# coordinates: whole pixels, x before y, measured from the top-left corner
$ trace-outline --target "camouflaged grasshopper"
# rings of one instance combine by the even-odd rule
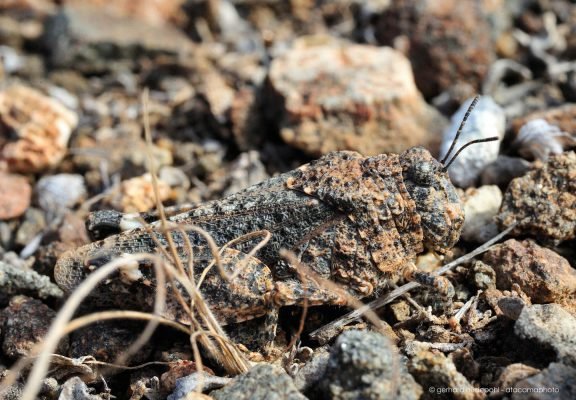
[[[221,323],[234,323],[261,316],[288,305],[346,304],[346,297],[324,289],[310,280],[303,285],[293,267],[280,257],[280,249],[290,249],[299,260],[320,276],[338,282],[355,298],[363,298],[388,285],[392,279],[403,274],[424,284],[438,288],[445,296],[450,297],[454,290],[445,278],[416,272],[413,261],[425,248],[444,255],[458,241],[464,220],[463,206],[445,170],[465,146],[487,139],[467,143],[445,164],[458,137],[447,154],[440,163],[425,148],[413,147],[402,153],[367,157],[351,151],[334,152],[299,168],[270,179],[223,199],[201,204],[168,219],[175,224],[197,226],[210,233],[218,247],[254,231],[269,231],[272,237],[233,282],[225,282],[213,268],[201,288],[201,293]],[[55,279],[61,288],[70,292],[95,268],[126,253],[156,253],[158,245],[166,246],[166,234],[158,230],[159,222],[152,222],[152,231],[141,227],[129,230],[65,253],[58,261],[55,270]],[[98,304],[151,309],[154,288],[152,270],[149,265],[142,265],[136,275],[112,277],[93,296]],[[210,258],[206,239],[195,232],[187,232],[194,251],[195,275],[199,275]],[[110,225],[121,228],[129,221],[119,213],[101,211],[88,227],[93,231],[103,230]],[[226,264],[226,270],[233,272],[241,254],[247,254],[258,242],[260,238],[249,237],[234,246],[234,251]],[[166,309],[166,316],[186,323],[187,317],[173,300]],[[180,258],[187,259],[182,232],[171,232],[172,237],[178,248]],[[461,125],[461,129],[475,103],[474,101]]]

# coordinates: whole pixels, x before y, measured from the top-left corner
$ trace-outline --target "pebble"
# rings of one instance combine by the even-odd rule
[[[492,267],[488,265],[483,262],[478,260],[474,262],[473,266],[472,271],[474,278],[474,283],[476,287],[481,290],[492,289],[496,288],[496,273]]]
[[[560,363],[551,363],[547,368],[538,373],[516,382],[511,391],[513,393],[511,399],[514,400],[555,400],[572,399],[576,398],[576,368]]]
[[[576,338],[573,333],[576,332],[576,318],[560,306],[554,303],[550,304],[533,305],[524,307],[519,317],[514,326],[514,332],[517,337],[527,342],[527,347],[532,357],[542,358],[546,358],[552,349],[554,353],[555,361],[559,361],[576,368]]]
[[[113,208],[121,210],[125,213],[142,212],[151,211],[156,205],[156,198],[150,174],[143,174],[145,175],[122,181],[119,194],[111,199],[110,203]],[[159,200],[163,202],[173,197],[173,192],[169,184],[163,181],[158,179],[158,190]]]
[[[316,350],[312,355],[311,359],[299,369],[294,377],[294,382],[297,389],[304,393],[308,391],[313,391],[318,388],[325,373],[329,358],[329,353],[326,351]]]
[[[553,251],[543,247],[530,240],[518,241],[514,239],[510,239],[505,242],[491,247],[483,256],[483,261],[494,268],[496,275],[497,288],[501,290],[511,290],[513,285],[518,285],[523,292],[527,294],[534,303],[564,302],[576,293],[576,271],[570,265],[567,260]]]
[[[42,172],[57,165],[65,155],[69,138],[78,121],[77,115],[52,98],[48,97],[36,90],[26,86],[14,85],[0,92],[0,121],[9,129],[15,132],[14,138],[0,145],[0,164],[5,164],[10,172],[31,173]]]
[[[514,119],[511,124],[511,129],[513,134],[517,135],[522,127],[531,120],[542,119],[546,121],[549,124],[556,126],[561,131],[566,132],[571,135],[576,137],[576,104],[566,104],[559,107],[553,107],[533,112],[521,117]]]
[[[499,299],[497,304],[503,315],[513,320],[517,320],[519,317],[523,309],[526,305],[522,299],[519,297],[506,296],[508,297],[503,297]]]
[[[423,344],[416,344],[411,348],[407,350],[411,358],[408,364],[408,369],[422,387],[425,388],[429,399],[437,398],[449,388],[459,395],[455,398],[462,400],[479,400],[484,398],[483,394],[475,390],[474,386],[458,371],[452,359],[439,352],[433,352]]]
[[[380,334],[373,332],[350,330],[340,335],[331,349],[328,364],[321,384],[321,389],[327,398],[338,399],[360,399],[364,398],[377,399],[399,398],[404,399],[418,399],[422,393],[422,389],[414,380],[401,363],[397,350],[390,340]]]
[[[265,364],[258,364],[251,369],[246,373],[237,377],[230,383],[221,389],[213,391],[209,395],[215,400],[264,400],[268,399],[283,400],[306,400],[306,397],[299,392],[295,386],[290,376],[281,368],[273,365]]]
[[[296,46],[272,62],[269,74],[270,85],[276,97],[269,105],[271,114],[277,114],[280,121],[280,133],[285,142],[315,156],[336,150],[355,150],[365,155],[371,155],[389,152],[397,153],[416,145],[425,145],[435,137],[444,124],[443,119],[432,107],[428,106],[416,88],[410,63],[401,53],[390,48],[340,43]]]
[[[503,391],[514,386],[516,382],[523,380],[531,376],[538,374],[540,370],[530,366],[520,363],[515,363],[509,365],[505,368],[497,379],[496,386],[500,388],[501,391]]]
[[[60,215],[64,214],[66,210],[71,208],[78,204],[85,198],[87,194],[84,177],[78,174],[57,174],[42,177],[37,183],[35,187],[36,196],[38,205],[49,215]]]
[[[19,70],[23,67],[24,61],[22,56],[13,48],[8,46],[0,45],[0,77],[2,76],[2,72],[7,75],[15,72]]]
[[[494,218],[498,213],[502,200],[502,193],[498,186],[491,185],[488,185],[477,188],[471,188],[466,191],[464,203],[465,220],[461,236],[464,240],[476,243],[483,243],[495,236],[498,232],[498,228]]]
[[[517,150],[518,154],[527,159],[532,160],[537,159],[546,162],[550,155],[555,155],[560,154],[564,151],[564,147],[576,147],[576,139],[565,132],[561,131],[559,127],[550,124],[545,120],[540,118],[529,121],[521,127],[511,146]]]
[[[233,161],[229,168],[228,177],[229,175],[229,181],[228,186],[223,195],[228,196],[248,187],[263,181],[270,177],[267,172],[265,167],[260,158],[259,152],[253,150],[248,152],[241,153],[236,160]]]
[[[89,355],[94,356],[98,361],[114,363],[116,358],[133,343],[141,329],[131,328],[120,325],[115,321],[100,321],[72,332],[70,336],[69,357],[78,358]],[[150,355],[152,349],[150,345],[146,344],[136,353],[130,359],[130,363],[137,364],[145,362]],[[121,372],[118,369],[113,372]]]
[[[497,220],[502,229],[517,221],[523,221],[511,234],[516,235],[530,235],[542,240],[548,240],[554,242],[560,242],[576,238],[576,152],[566,152],[560,155],[550,157],[547,163],[536,165],[534,169],[524,176],[513,180],[504,194],[502,205]]]
[[[105,180],[102,170],[106,170],[107,175],[120,174],[122,179],[131,178],[146,173],[148,169],[147,146],[143,139],[123,136],[118,137],[111,137],[97,140],[86,136],[77,139],[75,145],[75,151],[72,156],[72,160],[75,170],[86,170],[92,172],[95,176],[91,178],[86,174],[86,186],[101,188]],[[159,169],[164,166],[172,165],[173,157],[169,149],[162,148],[156,145],[152,145],[152,154],[155,165]]]
[[[21,223],[16,233],[14,241],[16,245],[24,247],[34,240],[35,237],[41,233],[46,227],[46,220],[42,211],[32,207],[27,210]]]
[[[160,50],[167,53],[174,54],[184,53],[191,50],[193,43],[186,35],[175,27],[170,25],[152,25],[130,15],[118,15],[107,11],[101,5],[89,4],[76,3],[68,4],[57,13],[46,19],[44,29],[43,42],[51,61],[58,66],[73,66],[83,73],[108,71],[113,64],[107,51],[116,50],[115,55],[122,54],[126,57],[137,54],[133,46],[138,46],[142,49],[149,51]]]
[[[523,176],[525,174],[531,169],[531,163],[519,157],[512,157],[499,154],[496,160],[487,165],[483,170],[481,176],[481,185],[497,185],[502,188],[506,188],[512,179]]]
[[[59,395],[58,400],[104,400],[109,396],[103,395],[97,395],[91,394],[92,390],[88,388],[88,387],[79,377],[75,376],[67,380],[63,384]]]
[[[374,18],[375,37],[381,45],[396,45],[404,48],[414,68],[417,86],[427,99],[433,97],[462,82],[470,87],[472,91],[478,92],[484,77],[495,57],[493,43],[489,33],[493,31],[485,15],[487,1],[477,4],[472,0],[459,1],[411,0],[393,0],[383,12]],[[402,40],[406,45],[400,44]]]
[[[160,378],[160,383],[163,390],[167,392],[173,392],[176,387],[178,379],[193,375],[199,370],[195,362],[187,360],[170,361],[168,366],[169,370],[163,373]],[[214,377],[212,370],[204,370],[201,374],[197,374],[196,379],[199,379],[198,375],[202,375],[203,378],[211,376]]]
[[[205,373],[195,372],[195,373],[179,378],[175,382],[173,390],[171,394],[167,396],[167,400],[186,400],[188,399],[187,395],[193,392],[199,393],[198,390],[201,386],[202,391],[209,391],[223,387],[231,381],[231,378],[220,377]]]
[[[501,140],[475,144],[460,153],[448,170],[449,176],[454,184],[463,188],[474,186],[485,167],[496,160],[499,152],[500,144],[505,132],[505,115],[503,109],[495,103],[490,96],[482,96],[469,117],[461,132],[460,138],[446,162],[450,162],[450,160],[462,146],[473,140],[497,137]],[[440,150],[441,157],[445,157],[452,144],[461,123],[472,101],[471,99],[464,103],[452,117],[450,126],[444,132]]]
[[[56,312],[44,304],[39,300],[23,296],[15,296],[10,301],[9,305],[0,312],[0,325],[2,333],[2,354],[12,360],[23,356],[27,356],[32,348],[44,338],[48,331]],[[67,347],[67,340],[65,339],[60,342],[57,352],[60,353],[64,352]]]
[[[0,220],[12,219],[21,216],[27,210],[30,205],[32,193],[32,189],[26,178],[22,176],[14,174],[11,174],[0,171]]]
[[[10,297],[19,294],[24,294],[42,299],[55,298],[62,298],[63,292],[58,286],[51,282],[48,276],[40,275],[36,271],[19,267],[0,261],[0,304],[3,305],[7,304]]]

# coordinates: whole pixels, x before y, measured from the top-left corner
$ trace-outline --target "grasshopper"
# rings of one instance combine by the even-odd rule
[[[236,242],[226,270],[233,272],[240,255],[248,253],[260,240],[250,233],[257,231],[269,231],[271,237],[233,282],[224,281],[214,268],[201,288],[202,294],[216,316],[223,324],[240,322],[265,315],[288,305],[347,304],[346,296],[326,290],[311,279],[304,286],[293,266],[280,257],[280,249],[288,249],[319,276],[337,282],[356,298],[364,298],[390,284],[391,280],[403,275],[426,285],[435,287],[447,297],[453,295],[453,288],[446,278],[416,272],[414,264],[415,257],[427,249],[443,255],[458,242],[464,219],[463,207],[446,171],[457,155],[468,145],[496,138],[473,141],[464,146],[446,163],[457,139],[457,135],[449,152],[440,163],[423,147],[413,147],[400,154],[383,154],[368,158],[351,151],[333,152],[297,169],[269,179],[223,199],[201,204],[169,218],[170,223],[178,225],[194,225],[208,232],[219,247],[246,235],[247,239]],[[68,252],[61,256],[55,268],[55,280],[62,289],[70,292],[95,268],[126,253],[154,253],[167,244],[166,235],[170,234],[183,260],[190,256],[186,253],[183,232],[164,232],[158,229],[160,222],[151,222],[151,229],[136,227]],[[150,265],[141,265],[137,274],[114,276],[94,294],[100,306],[109,305],[150,309],[154,284]],[[206,239],[193,230],[187,234],[194,251],[194,274],[198,276],[211,258]],[[89,224],[92,231],[102,231],[110,225],[125,226],[129,221],[119,213],[102,212]],[[187,317],[173,302],[169,302],[165,315],[185,323]],[[475,103],[473,102],[460,127],[460,131]]]

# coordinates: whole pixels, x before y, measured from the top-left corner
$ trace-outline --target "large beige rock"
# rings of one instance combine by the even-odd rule
[[[444,120],[432,107],[427,105],[416,88],[410,62],[400,53],[390,48],[332,42],[327,44],[297,46],[273,61],[269,74],[270,84],[278,99],[278,108],[279,114],[274,116],[279,121],[281,136],[286,142],[315,156],[336,150],[355,150],[367,155],[389,152],[399,152],[415,145],[426,145],[442,130]]]

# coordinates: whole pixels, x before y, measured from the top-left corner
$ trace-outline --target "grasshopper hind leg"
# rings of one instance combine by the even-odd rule
[[[442,301],[446,304],[445,308],[449,309],[452,305],[452,301],[455,295],[455,290],[451,282],[445,277],[424,272],[418,270],[416,266],[411,262],[404,270],[404,276],[407,280],[416,282],[424,286],[432,289],[441,297]]]

